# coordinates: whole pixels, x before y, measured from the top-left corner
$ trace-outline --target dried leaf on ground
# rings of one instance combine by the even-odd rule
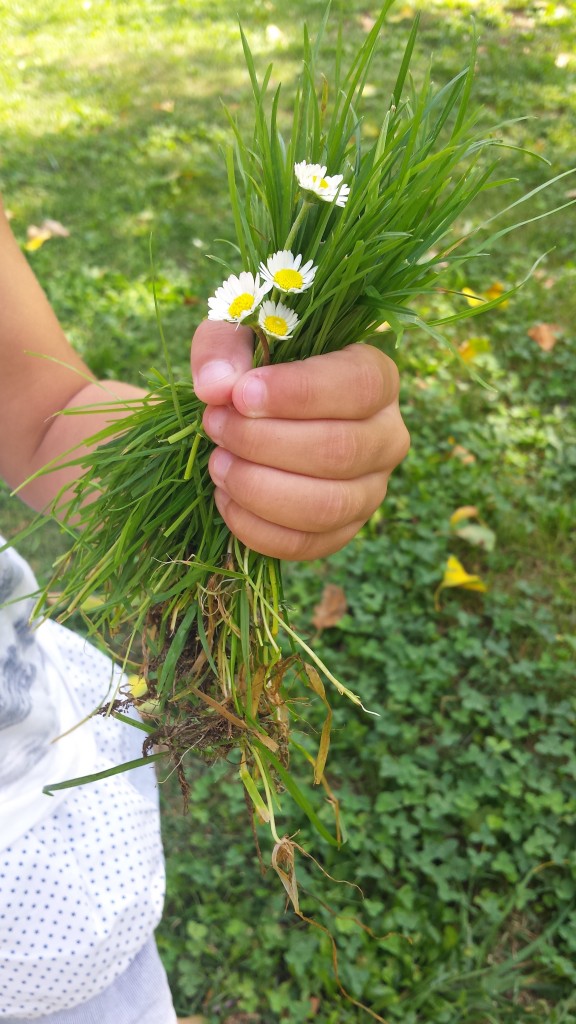
[[[474,546],[480,547],[487,551],[493,551],[496,543],[496,536],[494,532],[484,524],[479,523],[477,524],[469,524],[457,530],[456,535]]]
[[[160,101],[153,104],[153,109],[161,111],[168,113],[172,113],[174,111],[175,103],[174,99],[165,99],[167,100]]]
[[[464,464],[474,464],[477,458],[465,447],[459,444],[455,444],[450,454],[450,457],[459,459]]]
[[[47,218],[42,222],[41,229],[50,231],[52,237],[59,237],[66,238],[70,236],[70,231],[60,222],[51,218]]]
[[[69,237],[70,232],[61,222],[48,218],[39,225],[30,224],[27,230],[27,240],[24,246],[25,250],[31,252],[35,251],[41,247],[46,241],[54,237],[64,238]]]
[[[528,332],[528,336],[536,342],[542,350],[546,352],[553,349],[563,331],[562,325],[551,323],[542,322],[535,325]]]
[[[327,584],[324,589],[321,600],[315,608],[312,623],[316,630],[321,631],[337,624],[347,612],[347,600],[344,591],[340,586],[333,584]]]

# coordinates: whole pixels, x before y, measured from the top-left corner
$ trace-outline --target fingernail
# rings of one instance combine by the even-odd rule
[[[202,366],[197,375],[196,384],[200,386],[208,386],[213,384],[220,383],[231,377],[236,376],[237,372],[232,364],[224,360],[212,360]]]
[[[249,375],[242,389],[242,398],[248,414],[258,414],[264,412],[267,399],[267,388],[263,380],[256,376]]]
[[[225,408],[221,407],[211,407],[204,412],[203,423],[204,428],[212,440],[219,441],[223,434],[226,420],[228,414]]]
[[[224,484],[226,476],[233,461],[233,456],[229,452],[219,447],[213,454],[210,460],[210,474],[216,486]]]

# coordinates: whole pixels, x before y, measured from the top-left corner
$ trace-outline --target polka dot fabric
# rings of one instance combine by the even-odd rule
[[[70,1009],[93,998],[119,979],[148,941],[161,916],[164,890],[164,868],[153,770],[146,768],[71,790],[69,797],[33,827],[0,854],[0,1019],[36,1019]],[[111,662],[80,638],[54,624],[65,669],[65,680],[87,712],[92,711],[109,689]],[[142,732],[115,720],[96,718],[91,720],[99,751],[95,772],[140,755]]]

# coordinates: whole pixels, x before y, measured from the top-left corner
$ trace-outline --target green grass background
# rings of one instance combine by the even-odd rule
[[[392,479],[388,500],[357,541],[325,563],[289,568],[287,585],[294,621],[310,636],[312,611],[327,581],[344,586],[350,611],[317,640],[321,654],[381,717],[374,719],[338,704],[329,779],[341,803],[348,841],[340,852],[313,847],[329,874],[357,881],[364,894],[333,884],[308,862],[299,867],[305,907],[336,936],[342,982],[352,995],[388,1020],[408,1024],[576,1022],[576,785],[574,665],[576,646],[573,541],[576,485],[575,214],[571,209],[515,233],[453,285],[479,290],[520,281],[539,254],[548,253],[533,277],[510,305],[454,329],[453,344],[481,336],[490,344],[474,365],[495,390],[480,387],[448,352],[414,334],[396,354],[403,376],[403,410],[414,441],[411,454]],[[54,217],[69,229],[70,237],[50,240],[28,256],[74,345],[98,374],[136,380],[161,358],[151,295],[148,243],[153,232],[163,320],[175,365],[186,374],[190,337],[221,274],[206,257],[232,229],[221,146],[229,139],[221,99],[249,125],[249,83],[243,64],[234,4],[148,0],[0,0],[2,38],[0,108],[0,187],[22,245],[29,225]],[[369,1016],[343,998],[335,981],[328,938],[287,913],[276,879],[260,875],[240,790],[228,765],[210,770],[191,762],[192,802],[186,818],[170,780],[163,786],[168,902],[158,937],[180,1014],[200,1014],[211,1024],[364,1021]],[[509,141],[550,161],[550,166],[514,150],[505,156],[509,200],[576,164],[576,3],[433,0],[424,5],[414,76],[420,78],[431,58],[438,85],[466,64],[473,15],[480,38],[476,97],[490,121],[526,117],[505,130]],[[271,1],[242,4],[239,13],[260,66],[272,59],[288,111],[299,60],[302,20],[318,25],[325,4],[307,0],[285,5]],[[417,4],[394,6],[369,84],[368,132],[377,126]],[[458,506],[474,504],[497,540],[491,552],[470,544],[451,531],[448,518]],[[445,590],[439,610],[433,599],[450,553],[488,583],[487,594]],[[363,38],[377,7],[352,0],[340,9],[349,51]],[[42,576],[63,542],[51,525],[28,541],[25,551]],[[29,520],[25,508],[1,491],[2,532],[14,534]],[[565,179],[530,205],[532,215],[563,202],[576,187],[576,177]],[[539,321],[558,325],[558,345],[544,353],[527,333]],[[335,16],[323,50],[328,79],[337,23]],[[490,194],[469,216],[476,223],[492,212]],[[468,462],[453,456],[455,443],[470,453]]]

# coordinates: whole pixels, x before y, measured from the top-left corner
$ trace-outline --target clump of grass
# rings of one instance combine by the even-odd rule
[[[183,759],[194,752],[208,761],[236,754],[240,776],[256,817],[269,825],[274,841],[273,863],[297,912],[299,908],[294,869],[295,843],[276,826],[280,791],[287,790],[327,843],[340,843],[339,820],[332,831],[290,773],[290,757],[310,760],[315,784],[323,784],[330,739],[331,710],[326,685],[359,705],[360,698],[341,683],[290,625],[283,599],[280,563],[242,547],[230,534],[216,510],[207,466],[211,443],[201,428],[202,406],[188,380],[175,379],[166,354],[167,370],[151,372],[147,398],[130,403],[130,415],[88,440],[96,449],[73,457],[84,471],[62,517],[72,542],[38,604],[38,612],[65,618],[80,611],[89,629],[139,680],[138,685],[113,694],[104,712],[122,717],[129,704],[140,708],[146,733],[142,762],[160,756],[172,762],[186,791]],[[411,30],[377,139],[364,140],[362,94],[392,0],[387,0],[375,24],[344,73],[340,39],[331,76],[322,78],[317,70],[325,19],[314,44],[304,29],[303,66],[288,139],[278,129],[281,88],[269,96],[270,66],[260,81],[245,35],[242,39],[254,100],[254,135],[247,142],[229,114],[234,139],[227,153],[230,200],[236,228],[232,265],[220,259],[229,273],[249,272],[255,277],[272,252],[292,249],[317,265],[313,286],[289,297],[297,325],[282,338],[266,332],[255,311],[243,320],[257,331],[255,364],[300,359],[368,339],[385,320],[400,340],[407,329],[419,328],[444,341],[442,327],[494,307],[508,298],[511,291],[473,308],[464,303],[442,319],[423,320],[415,308],[417,297],[436,290],[450,269],[473,259],[520,224],[509,225],[489,234],[455,229],[472,202],[485,191],[508,183],[495,177],[502,129],[482,130],[471,105],[476,43],[472,43],[469,64],[444,87],[435,91],[428,75],[418,89],[409,76],[419,22]],[[300,186],[293,170],[301,162],[328,168],[326,175],[340,175],[349,194],[342,206]],[[289,723],[296,714],[303,730],[303,693],[326,706],[326,720],[314,756],[292,736]],[[551,184],[547,182],[500,212],[506,212]],[[59,589],[55,606],[47,598]]]

